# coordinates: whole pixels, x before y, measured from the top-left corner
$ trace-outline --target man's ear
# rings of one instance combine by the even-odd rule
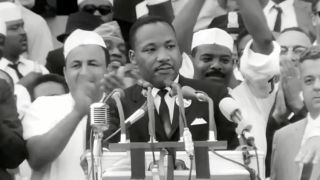
[[[68,78],[66,76],[66,66],[63,67],[63,72],[66,83],[68,84]]]
[[[132,64],[136,64],[135,53],[134,51],[130,49],[128,53],[129,53],[129,57],[130,61]]]

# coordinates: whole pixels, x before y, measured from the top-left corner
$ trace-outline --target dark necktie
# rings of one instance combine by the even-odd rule
[[[277,14],[275,23],[274,30],[276,32],[281,32],[281,16],[283,11],[282,10],[279,6],[273,6],[273,8],[277,10]]]
[[[165,103],[165,98],[164,98],[168,91],[165,89],[161,89],[158,93],[158,94],[161,98],[161,100],[159,110],[159,115],[163,123],[164,129],[167,136],[168,138],[171,132],[171,123],[170,118],[169,109],[166,102]]]
[[[23,76],[18,69],[19,61],[18,63],[8,64],[9,67],[15,70],[16,73],[19,79],[21,79]]]

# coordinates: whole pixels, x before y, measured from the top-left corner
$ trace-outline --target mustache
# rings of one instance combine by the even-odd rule
[[[225,78],[226,76],[226,74],[221,72],[222,71],[220,71],[216,69],[210,69],[212,70],[208,72],[204,75],[207,77],[218,77]]]
[[[160,65],[155,68],[155,70],[158,70],[164,67],[173,67],[172,64],[168,63],[161,63]]]

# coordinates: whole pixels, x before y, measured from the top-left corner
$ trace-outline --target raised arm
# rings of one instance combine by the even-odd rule
[[[272,42],[273,38],[272,34],[268,27],[267,22],[263,13],[262,8],[258,0],[237,0],[240,10],[240,12],[244,22],[246,28],[252,37],[253,39],[253,43],[251,49],[257,53],[265,54],[269,54],[273,51],[273,46]]]

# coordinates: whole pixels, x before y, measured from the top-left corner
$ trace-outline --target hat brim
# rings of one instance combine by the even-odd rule
[[[65,33],[58,35],[56,38],[59,42],[64,43],[65,37],[66,39],[69,34]]]

